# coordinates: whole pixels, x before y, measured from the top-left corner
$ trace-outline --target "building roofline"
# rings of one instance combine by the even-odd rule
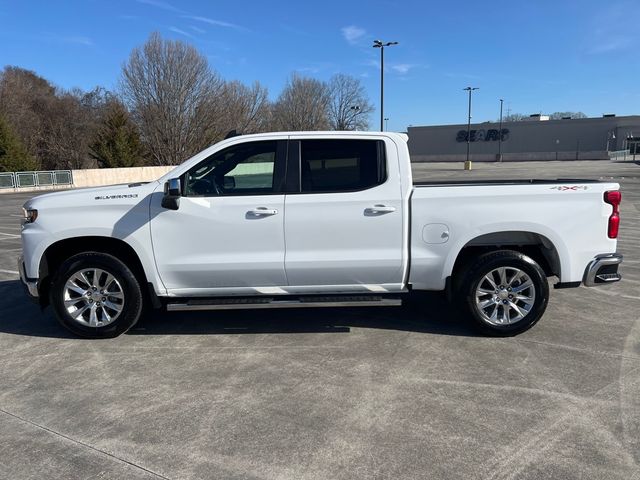
[[[503,121],[502,123],[503,127],[515,124],[520,125],[553,125],[570,123],[575,122],[607,122],[611,123],[622,120],[631,120],[640,121],[640,115],[628,115],[626,116],[604,117],[572,118],[573,119],[544,120],[532,120],[510,121]],[[458,127],[461,129],[467,129],[467,123],[463,123],[461,124],[429,125],[413,125],[408,127],[408,129],[423,128],[447,128]],[[499,121],[486,121],[488,122],[476,123],[472,123],[471,126],[476,128],[480,126],[499,125]]]

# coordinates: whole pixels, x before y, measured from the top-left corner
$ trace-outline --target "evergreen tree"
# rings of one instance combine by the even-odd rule
[[[15,134],[6,120],[0,116],[0,171],[10,172],[23,171],[31,171],[36,169],[37,165],[34,159],[28,153],[24,146]]]
[[[90,155],[99,162],[100,167],[107,168],[140,166],[144,164],[144,152],[137,129],[130,119],[129,113],[124,105],[117,100],[113,100],[107,107],[90,148]]]

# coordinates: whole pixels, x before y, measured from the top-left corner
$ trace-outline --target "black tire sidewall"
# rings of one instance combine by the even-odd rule
[[[85,252],[73,256],[64,262],[57,271],[52,282],[50,292],[50,301],[59,322],[66,328],[75,334],[87,338],[112,338],[125,332],[133,326],[139,319],[143,306],[141,289],[138,280],[128,267],[121,261],[115,257],[107,254],[95,252]],[[70,276],[80,270],[89,268],[97,268],[107,271],[115,277],[122,287],[124,295],[124,308],[116,320],[110,324],[102,327],[91,327],[82,325],[74,320],[66,310],[63,300],[63,292],[65,284]]]
[[[516,251],[504,250],[483,255],[472,264],[462,283],[465,303],[465,308],[475,327],[483,333],[495,336],[512,336],[523,332],[529,329],[539,321],[546,309],[549,297],[549,289],[546,276],[540,266],[528,256]],[[493,325],[485,321],[480,315],[475,299],[475,293],[478,286],[484,276],[491,271],[500,267],[512,267],[520,269],[529,275],[534,285],[536,297],[534,305],[527,315],[519,322],[509,325]]]

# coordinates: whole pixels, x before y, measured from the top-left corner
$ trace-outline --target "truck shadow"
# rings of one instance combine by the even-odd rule
[[[136,324],[126,335],[195,335],[282,334],[325,333],[347,334],[354,328],[367,328],[459,336],[476,336],[474,332],[454,310],[439,293],[423,293],[412,295],[403,307],[381,307],[251,310],[196,312],[181,312],[151,311]],[[40,307],[28,300],[18,280],[0,281],[0,333],[38,337],[61,338],[77,338],[60,326],[54,317],[50,307],[41,312]]]
[[[436,293],[413,295],[403,307],[304,308],[293,309],[213,311],[207,312],[170,312],[158,311],[138,323],[128,334],[132,335],[201,334],[253,334],[284,333],[288,334],[305,333],[349,333],[352,328],[369,328],[461,336],[476,336],[474,332],[444,299],[443,295]]]
[[[40,306],[29,300],[19,280],[10,280],[8,281],[0,281],[0,334],[4,333],[18,335],[54,338],[77,338],[58,324],[50,309],[41,312]]]

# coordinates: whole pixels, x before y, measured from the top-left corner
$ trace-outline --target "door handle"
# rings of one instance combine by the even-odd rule
[[[275,215],[279,212],[278,211],[277,209],[270,209],[266,207],[257,207],[256,209],[250,210],[246,213],[249,214],[247,215],[259,217],[264,216],[270,216]]]
[[[369,207],[365,209],[365,215],[373,215],[380,214],[391,213],[396,211],[396,208],[392,206],[380,205],[374,205],[373,207]]]

